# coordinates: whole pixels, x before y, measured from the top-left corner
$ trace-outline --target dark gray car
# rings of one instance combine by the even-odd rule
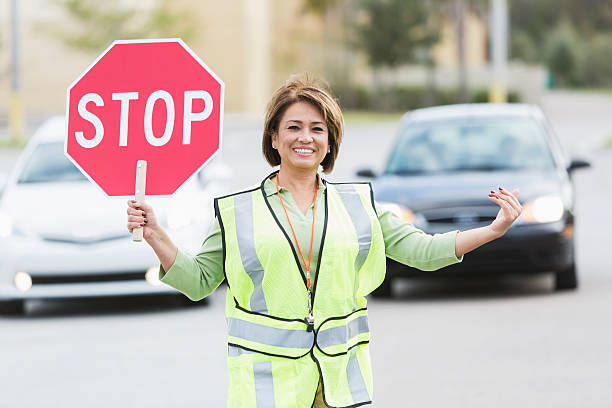
[[[380,203],[388,203],[402,217],[427,233],[445,232],[456,229],[464,230],[487,225],[496,217],[499,207],[488,199],[488,192],[501,186],[507,189],[519,188],[523,213],[504,236],[469,253],[462,263],[443,268],[440,272],[456,274],[482,274],[554,272],[556,290],[577,288],[577,276],[574,255],[574,190],[571,176],[575,169],[590,166],[585,160],[569,160],[538,106],[519,104],[466,104],[420,109],[405,115],[382,174],[374,179],[375,199]],[[392,282],[395,277],[422,274],[417,270],[388,259],[386,281],[374,295],[390,296]],[[369,169],[357,173],[362,176],[375,176]]]

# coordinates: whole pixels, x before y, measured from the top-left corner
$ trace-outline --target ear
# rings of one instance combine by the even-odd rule
[[[278,132],[276,131],[275,130],[272,134],[271,139],[272,145],[276,145],[278,141]]]

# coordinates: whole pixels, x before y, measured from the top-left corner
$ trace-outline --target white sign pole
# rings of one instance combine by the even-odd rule
[[[143,203],[145,199],[146,179],[147,160],[138,160],[137,163],[136,173],[135,196],[135,200],[140,203]],[[143,227],[133,228],[133,242],[141,242],[143,239]]]
[[[492,64],[492,73],[493,79],[490,85],[489,96],[490,102],[501,103],[507,102],[507,52],[508,46],[507,42],[508,34],[508,17],[507,0],[492,0],[491,8],[490,25]]]

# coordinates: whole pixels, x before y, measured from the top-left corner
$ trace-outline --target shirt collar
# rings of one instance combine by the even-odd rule
[[[277,194],[275,181],[275,177],[278,172],[274,172],[274,173],[266,177],[264,181],[263,186],[266,197],[269,197]],[[318,174],[319,192],[322,192],[326,190],[326,180],[322,178],[320,174]],[[279,186],[279,191],[283,191],[287,190],[285,187]]]

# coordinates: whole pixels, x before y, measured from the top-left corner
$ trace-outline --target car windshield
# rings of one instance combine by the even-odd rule
[[[85,176],[78,169],[64,154],[64,144],[60,142],[53,142],[40,144],[36,146],[26,161],[25,165],[18,179],[18,183],[34,183],[64,181],[75,181],[86,180]]]
[[[547,169],[554,169],[554,160],[542,130],[534,120],[527,118],[513,117],[511,118],[496,118],[435,121],[410,124],[400,131],[400,135],[387,164],[385,172],[393,174],[410,174],[443,173],[467,171],[489,171]]]

